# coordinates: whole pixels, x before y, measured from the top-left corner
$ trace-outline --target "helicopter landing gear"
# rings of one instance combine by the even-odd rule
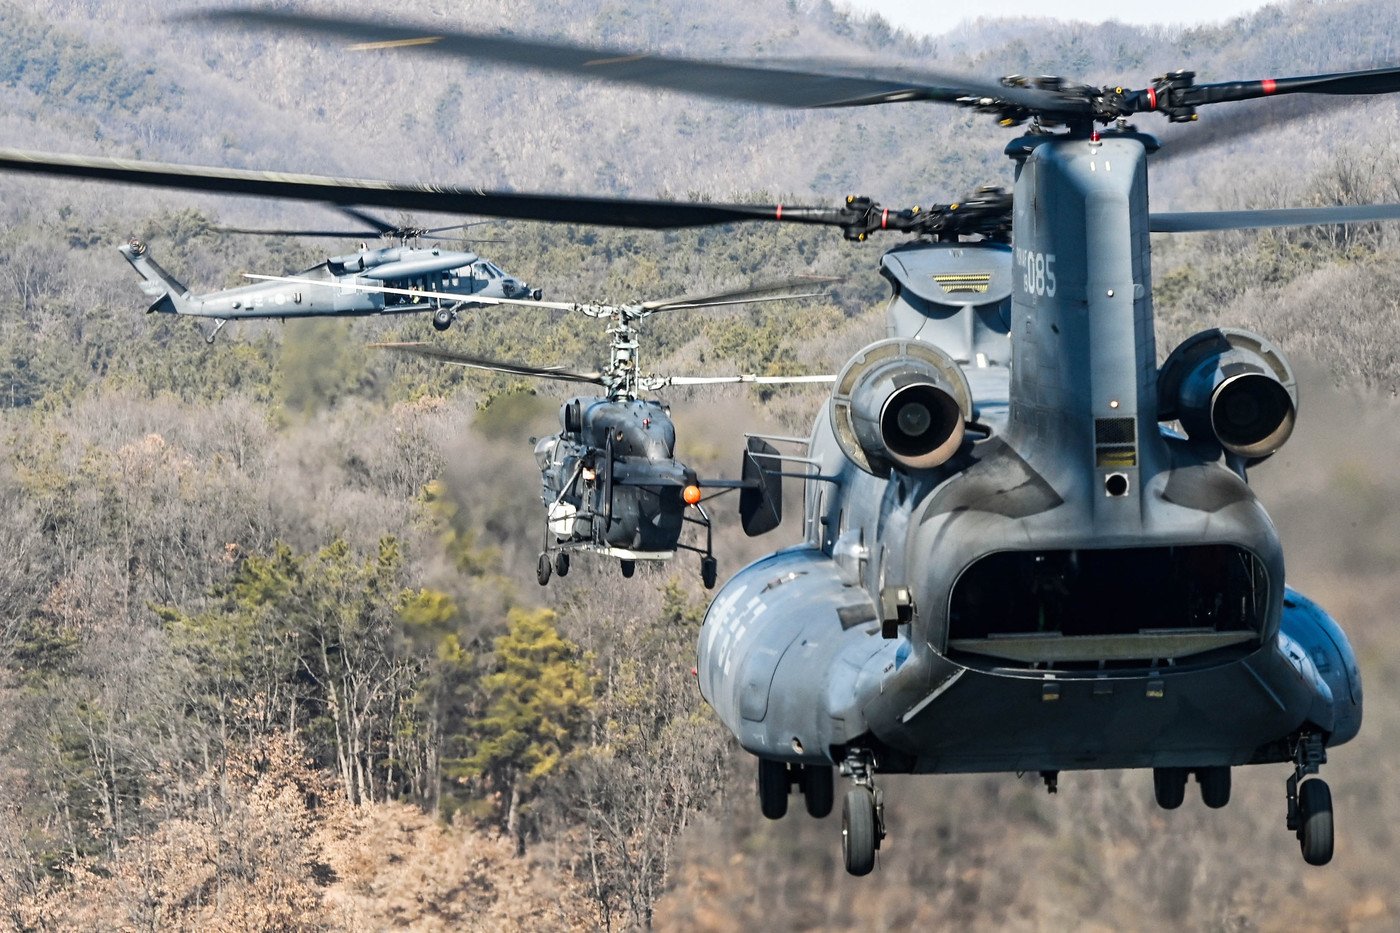
[[[787,813],[791,776],[786,762],[759,758],[758,769],[758,792],[761,812],[769,820],[780,820]]]
[[[803,765],[799,774],[799,783],[804,799],[806,810],[810,816],[820,819],[830,815],[834,806],[834,769],[826,765]]]
[[[547,585],[551,576],[552,566],[549,554],[541,552],[537,562],[537,580],[540,586]]]
[[[1303,780],[1308,774],[1318,774],[1320,765],[1326,761],[1326,752],[1320,734],[1303,734],[1297,741],[1294,751],[1295,772],[1287,781],[1288,810],[1287,827],[1296,833],[1304,860],[1310,865],[1319,866],[1328,864],[1332,859],[1334,847],[1334,832],[1332,802],[1329,785],[1320,778]]]
[[[561,578],[566,577],[570,569],[570,557],[567,551],[561,550],[556,553],[553,562],[554,574]]]
[[[440,332],[448,330],[451,326],[455,319],[455,315],[451,310],[443,309],[434,313],[432,320],[432,325],[434,329]]]
[[[212,331],[205,335],[205,340],[208,345],[213,345],[217,336],[224,326],[228,323],[228,319],[219,319],[215,318],[216,323]]]
[[[1184,801],[1188,772],[1187,768],[1171,767],[1153,768],[1154,793],[1157,804],[1164,809],[1175,809],[1181,806]]]
[[[621,573],[624,578],[632,578],[636,569],[636,560],[622,559],[620,562]]]
[[[841,774],[852,777],[856,785],[847,791],[843,804],[842,825],[842,844],[844,864],[848,873],[855,876],[862,876],[870,873],[875,863],[875,854],[886,836],[882,794],[874,785],[875,758],[868,750],[852,750],[841,766]]]
[[[711,555],[707,554],[701,558],[700,562],[702,583],[705,589],[710,590],[714,588],[717,578],[717,560]]]
[[[758,793],[761,813],[770,820],[780,819],[787,814],[789,796],[794,783],[802,793],[807,814],[819,819],[830,815],[834,804],[834,771],[829,765],[795,764],[759,758],[758,767]]]
[[[1202,801],[1208,808],[1215,809],[1222,808],[1228,804],[1231,796],[1231,772],[1229,766],[1213,766],[1196,769],[1195,774],[1200,790]]]

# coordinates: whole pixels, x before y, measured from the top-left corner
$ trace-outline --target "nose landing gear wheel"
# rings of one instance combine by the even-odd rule
[[[570,559],[569,554],[565,551],[559,551],[554,558],[554,573],[561,578],[567,576],[570,568]]]
[[[625,560],[620,560],[621,573],[624,578],[630,578],[634,575],[636,567],[635,560]]]
[[[1175,809],[1181,806],[1184,801],[1188,773],[1186,768],[1164,767],[1153,769],[1154,794],[1157,804],[1164,809]]]
[[[1324,780],[1314,779],[1303,782],[1299,788],[1298,803],[1301,820],[1297,833],[1304,860],[1310,865],[1319,866],[1328,864],[1332,859],[1334,847],[1333,813],[1330,789]]]
[[[453,316],[452,312],[445,310],[439,310],[433,316],[432,321],[432,325],[436,330],[440,332],[448,330],[451,326],[453,322]]]
[[[537,563],[537,580],[540,586],[544,586],[548,584],[551,574],[552,568],[549,556],[544,553],[540,553]]]
[[[876,843],[876,819],[874,795],[867,786],[855,786],[848,791],[844,800],[842,823],[842,847],[845,867],[850,875],[862,876],[870,873],[874,866]]]

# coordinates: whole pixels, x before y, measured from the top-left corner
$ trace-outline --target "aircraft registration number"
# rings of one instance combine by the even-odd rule
[[[1056,278],[1054,270],[1055,255],[1027,249],[1016,249],[1016,263],[1020,267],[1022,287],[1027,294],[1039,297],[1054,297],[1056,293]]]

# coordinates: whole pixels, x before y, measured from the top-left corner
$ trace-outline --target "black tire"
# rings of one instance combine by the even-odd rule
[[[434,329],[440,332],[448,330],[451,326],[453,322],[453,317],[451,312],[445,310],[436,312],[432,319],[432,325]]]
[[[1227,766],[1216,766],[1198,769],[1196,775],[1203,803],[1209,808],[1218,809],[1225,807],[1230,802],[1231,792],[1231,769]]]
[[[787,814],[790,785],[789,767],[785,762],[759,759],[758,768],[758,791],[761,811],[765,817],[771,820],[779,820]]]
[[[1180,807],[1184,801],[1188,772],[1186,768],[1153,768],[1154,791],[1156,802],[1161,808],[1170,810]]]
[[[801,787],[807,812],[810,816],[820,819],[829,816],[834,807],[834,769],[827,765],[805,765],[801,772]]]
[[[868,875],[874,867],[877,832],[874,795],[867,787],[857,786],[848,791],[844,800],[842,823],[842,845],[845,867],[848,873],[855,876]]]
[[[621,573],[624,578],[632,578],[636,569],[636,564],[635,560],[625,560],[620,560]]]
[[[710,590],[714,588],[717,580],[717,560],[711,556],[706,556],[701,558],[701,575],[702,583],[705,589]]]
[[[544,586],[548,584],[551,574],[552,568],[549,556],[545,553],[540,553],[537,563],[537,580],[540,586]]]
[[[1315,779],[1304,782],[1299,789],[1299,805],[1301,820],[1298,836],[1303,857],[1308,864],[1316,866],[1326,865],[1331,861],[1334,849],[1334,834],[1332,805],[1330,789],[1324,780]]]
[[[567,576],[570,569],[570,557],[567,551],[560,550],[556,555],[554,559],[554,572],[557,576],[562,578]]]

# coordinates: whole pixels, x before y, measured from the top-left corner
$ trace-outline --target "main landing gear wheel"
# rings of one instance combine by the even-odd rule
[[[433,315],[432,322],[434,329],[440,332],[448,330],[452,325],[454,318],[452,312],[445,310],[439,310]]]
[[[842,823],[842,845],[845,867],[849,874],[856,876],[868,875],[874,867],[877,839],[877,827],[875,797],[870,788],[859,784],[847,791],[844,801]]]
[[[555,555],[553,565],[555,574],[561,578],[567,576],[570,568],[570,558],[568,552],[561,550]]]
[[[1332,859],[1334,848],[1334,830],[1332,804],[1330,789],[1324,780],[1318,779],[1304,781],[1299,788],[1298,803],[1300,822],[1297,833],[1303,858],[1309,865],[1320,866],[1328,864]]]
[[[799,780],[807,812],[811,816],[819,819],[827,817],[832,811],[834,806],[834,768],[824,765],[807,765],[802,767]]]
[[[537,563],[537,580],[539,585],[543,586],[547,585],[551,576],[552,566],[548,554],[544,553],[540,553]]]
[[[1231,796],[1231,772],[1229,766],[1215,766],[1197,769],[1196,776],[1203,803],[1208,807],[1214,809],[1222,808],[1228,804]]]
[[[1175,809],[1181,806],[1184,801],[1188,772],[1186,768],[1163,767],[1153,769],[1154,794],[1157,804],[1164,809]]]
[[[700,562],[702,583],[705,589],[709,590],[714,588],[717,578],[717,560],[712,556],[707,555],[702,557]]]
[[[636,567],[636,561],[624,559],[620,561],[621,574],[625,578],[630,578],[634,575]]]
[[[758,768],[758,791],[761,811],[765,817],[771,820],[778,820],[787,814],[790,784],[790,776],[788,766],[785,762],[759,759]]]

